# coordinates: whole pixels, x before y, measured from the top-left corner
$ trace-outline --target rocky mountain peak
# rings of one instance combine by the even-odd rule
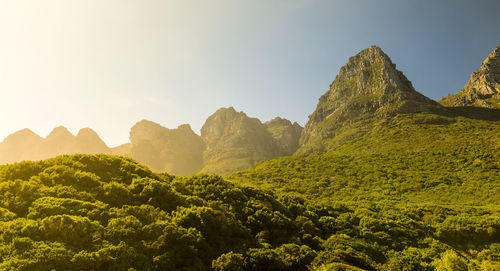
[[[301,145],[306,145],[314,141],[317,142],[334,136],[339,127],[356,121],[378,117],[387,117],[402,113],[434,113],[446,111],[441,105],[417,92],[411,83],[384,52],[378,46],[372,46],[361,51],[356,55],[350,58],[347,63],[343,66],[325,94],[320,97],[316,110],[310,115],[301,137]]]
[[[96,137],[99,138],[98,134],[93,130],[90,128],[83,128],[79,130],[76,136],[76,137],[81,138],[92,138]]]
[[[292,125],[291,121],[288,120],[280,117],[275,117],[275,118],[271,120],[266,122],[265,125],[268,127],[287,126],[291,126]]]
[[[445,106],[459,107],[464,106],[474,106],[490,108],[500,108],[500,46],[497,46],[488,56],[483,62],[480,68],[471,74],[470,79],[465,86],[459,93],[446,96],[438,101]]]
[[[27,154],[37,147],[44,139],[29,129],[26,128],[18,131],[6,137],[3,142],[0,143],[0,164],[9,163],[28,159],[31,158]]]
[[[292,124],[289,120],[277,117],[265,123],[267,129],[271,134],[275,140],[278,146],[279,150],[279,155],[292,155],[299,147],[299,142],[300,138],[303,128],[296,121]]]
[[[4,142],[8,143],[11,142],[20,142],[18,143],[26,142],[39,142],[43,140],[43,138],[38,135],[31,130],[27,128],[21,130],[14,132],[16,133],[11,134],[4,139]]]
[[[205,144],[199,135],[192,130],[190,125],[186,124],[180,125],[175,129],[171,129],[164,127],[157,123],[146,120],[142,120],[134,125],[131,129],[130,134],[130,145],[118,147],[114,149],[114,153],[131,157],[142,163],[144,163],[156,171],[166,171],[173,174],[182,175],[187,175],[199,172],[203,165],[203,151],[205,148]]]
[[[258,118],[251,118],[242,112],[237,112],[233,107],[219,109],[215,113],[208,117],[205,123],[201,129],[201,136],[206,144],[206,149],[204,153],[205,168],[201,171],[208,173],[218,173],[225,174],[239,170],[245,169],[253,165],[257,162],[270,159],[279,155],[279,149],[273,137],[264,124]]]
[[[131,142],[138,142],[142,140],[148,140],[154,138],[160,137],[163,131],[164,133],[165,129],[169,130],[168,129],[154,122],[147,120],[142,120],[137,123],[131,128],[129,137]]]
[[[104,142],[95,131],[89,128],[81,128],[75,137],[75,141],[73,151],[77,153],[88,153],[92,154],[97,153],[108,153],[109,149]]]
[[[237,112],[232,106],[227,108],[222,108],[218,109],[215,113],[208,117],[205,123],[201,129],[201,137],[208,143],[216,141],[222,136],[230,132],[226,129],[230,129],[232,134],[245,133],[247,127],[257,125],[263,125],[259,120],[254,118],[250,118],[243,112]],[[212,144],[208,144],[208,148],[209,146]]]
[[[47,139],[70,139],[74,137],[74,136],[66,127],[62,126],[58,126],[52,130],[46,138]]]

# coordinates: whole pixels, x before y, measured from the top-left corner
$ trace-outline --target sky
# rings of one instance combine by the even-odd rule
[[[54,127],[64,125],[75,135],[80,128],[89,127],[96,131],[110,147],[128,142],[130,128],[139,120],[148,119],[169,128],[188,122],[197,134],[207,117],[219,108],[230,106],[264,122],[279,116],[304,125],[323,94],[350,56],[371,45],[379,45],[411,82],[416,90],[435,100],[460,90],[490,52],[500,44],[500,1],[390,0],[385,1],[361,0],[335,1],[331,0],[126,0],[0,0],[0,140],[20,129],[29,128],[41,136],[46,137]]]

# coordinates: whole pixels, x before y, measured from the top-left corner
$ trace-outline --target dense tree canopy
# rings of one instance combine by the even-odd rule
[[[471,207],[444,205],[396,203],[389,200],[380,202],[316,201],[289,193],[275,194],[251,187],[235,185],[215,175],[195,175],[188,177],[175,177],[165,173],[157,174],[128,158],[104,155],[71,155],[35,162],[26,162],[0,166],[0,192],[3,196],[0,201],[0,269],[5,270],[262,270],[453,270],[457,268],[474,268],[478,270],[494,270],[499,267],[500,249],[500,219],[497,208],[491,206]]]

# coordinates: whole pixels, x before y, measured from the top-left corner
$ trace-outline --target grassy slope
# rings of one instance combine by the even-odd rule
[[[421,114],[408,114],[385,120],[370,120],[348,126],[337,136],[324,143],[332,149],[326,153],[278,158],[261,163],[251,169],[233,174],[228,178],[234,182],[286,193],[302,193],[308,198],[331,200],[380,200],[384,199],[441,204],[500,205],[500,146],[500,122],[459,117],[449,117]]]

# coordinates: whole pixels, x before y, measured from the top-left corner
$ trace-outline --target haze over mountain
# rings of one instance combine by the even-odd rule
[[[238,170],[246,169],[258,162],[271,159],[279,156],[290,155],[297,150],[302,127],[296,123],[278,117],[264,124],[256,118],[249,118],[244,112],[237,112],[232,108],[222,108],[209,117],[203,127],[201,136],[194,133],[189,124],[180,125],[177,129],[169,129],[151,121],[144,120],[137,123],[130,130],[130,142],[110,149],[94,131],[88,128],[81,129],[75,137],[66,128],[61,126],[54,129],[46,138],[42,138],[28,129],[21,130],[7,137],[0,145],[0,163],[11,163],[26,160],[40,160],[63,154],[70,154],[79,153],[88,154],[105,153],[125,156],[133,158],[158,172],[167,172],[177,175],[188,175],[200,172],[228,174]]]
[[[118,147],[113,149],[113,153],[120,155],[131,157],[144,164],[148,165],[152,170],[169,172],[178,175],[187,175],[199,172],[203,166],[203,158],[202,153],[205,148],[205,144],[201,138],[192,131],[191,127],[187,124],[182,125],[175,129],[169,129],[151,121],[143,120],[134,125],[131,129],[130,134],[130,143]]]
[[[4,141],[0,143],[0,164],[11,163],[26,160],[39,160],[57,156],[63,154],[88,153],[86,154],[106,153],[110,153],[110,150],[94,131],[89,128],[84,128],[80,130],[76,136],[70,133],[65,127],[59,126],[52,130],[52,132],[45,138],[40,137],[27,128],[16,132],[8,136]]]
[[[479,70],[473,73],[469,82],[461,92],[445,97],[438,103],[417,92],[411,83],[384,52],[378,46],[372,46],[351,57],[341,69],[327,92],[320,97],[316,110],[311,114],[304,129],[299,125],[278,117],[265,123],[242,112],[238,112],[232,107],[220,109],[208,117],[201,130],[201,136],[196,134],[187,123],[175,129],[169,129],[150,121],[142,120],[132,127],[130,133],[130,143],[109,149],[94,131],[88,128],[81,129],[75,137],[64,127],[56,127],[46,138],[42,138],[28,129],[21,130],[7,137],[0,145],[0,163],[10,163],[25,160],[38,160],[52,157],[62,154],[85,153],[89,154],[102,153],[109,153],[131,157],[157,171],[164,171],[178,175],[188,175],[200,172],[226,174],[246,169],[262,161],[269,160],[275,157],[326,151],[340,147],[346,142],[357,140],[369,133],[381,119],[390,119],[400,115],[421,113],[435,116],[433,120],[420,120],[425,122],[446,123],[455,121],[445,118],[456,115],[493,120],[500,119],[500,115],[495,109],[499,89],[500,47],[496,48],[486,59]],[[453,106],[449,108],[442,105]]]

